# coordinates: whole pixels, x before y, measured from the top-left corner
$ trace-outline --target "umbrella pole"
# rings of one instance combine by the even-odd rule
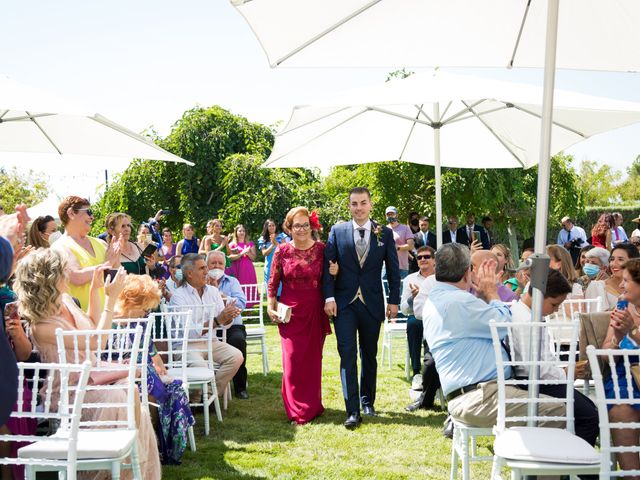
[[[538,171],[535,239],[535,252],[542,261],[534,262],[533,274],[540,278],[546,279],[548,268],[548,256],[546,256],[546,244],[549,196],[550,172],[550,151],[555,72],[559,0],[548,0],[544,73],[542,115],[540,153]],[[542,321],[543,291],[534,286],[532,306],[532,322]],[[532,358],[540,358],[542,338],[538,329],[532,329],[530,350]],[[530,368],[529,398],[538,398],[539,388],[537,381],[539,377],[539,367]],[[528,426],[535,426],[537,421],[530,419],[537,414],[537,403],[530,402],[528,412],[529,419]],[[539,271],[535,272],[537,266]]]
[[[436,227],[437,249],[442,246],[442,233],[443,228],[442,213],[442,202],[441,195],[442,191],[441,176],[440,149],[440,128],[438,125],[440,121],[439,103],[435,102],[433,106],[433,121],[435,125],[434,130],[434,155],[435,177],[436,216]]]

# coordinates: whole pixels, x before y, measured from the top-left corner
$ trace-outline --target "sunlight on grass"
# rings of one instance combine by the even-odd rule
[[[248,359],[250,400],[232,400],[221,424],[212,416],[210,437],[203,436],[202,415],[197,415],[196,436],[197,452],[186,451],[182,465],[162,469],[165,479],[405,479],[449,479],[451,441],[441,435],[445,412],[421,411],[413,414],[405,411],[404,406],[410,402],[408,395],[409,384],[404,378],[404,350],[398,342],[393,367],[379,366],[376,408],[381,415],[376,418],[366,418],[359,430],[347,431],[342,425],[345,414],[338,373],[339,362],[334,335],[328,336],[324,351],[323,374],[323,397],[326,410],[323,416],[304,426],[290,426],[284,412],[281,396],[281,354],[277,327],[268,324],[267,334],[270,374],[263,376],[260,356],[252,355]],[[490,474],[490,463],[472,464],[472,479],[487,479]],[[482,453],[487,454],[491,439],[480,441]]]

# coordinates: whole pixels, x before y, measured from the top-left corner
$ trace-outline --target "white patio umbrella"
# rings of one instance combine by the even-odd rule
[[[541,87],[532,85],[438,72],[418,74],[406,78],[346,92],[318,104],[295,107],[288,123],[277,135],[273,150],[265,165],[271,167],[322,167],[380,161],[399,160],[436,166],[436,222],[438,246],[442,237],[442,218],[440,166],[464,168],[527,168],[537,164],[541,113]],[[640,121],[640,104],[619,101],[558,90],[555,94],[551,151],[556,153],[593,135]]]
[[[250,25],[266,54],[271,66],[300,67],[358,67],[391,66],[400,67],[423,66],[542,67],[544,63],[544,43],[548,2],[540,0],[283,0],[230,0]],[[640,41],[640,3],[635,0],[561,0],[559,15],[557,68],[615,71],[640,71],[640,55],[636,52]]]
[[[50,156],[54,160],[60,160],[83,162],[105,158],[107,162],[115,160],[129,161],[134,158],[193,164],[161,148],[148,139],[98,114],[90,114],[75,106],[71,105],[40,90],[21,85],[9,78],[0,76],[0,152],[4,156],[34,154],[41,159],[43,155]]]

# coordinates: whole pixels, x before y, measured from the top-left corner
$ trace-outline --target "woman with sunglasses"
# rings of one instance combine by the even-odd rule
[[[68,259],[68,270],[69,294],[78,300],[82,309],[87,311],[89,304],[89,293],[94,270],[106,262],[115,270],[120,266],[120,242],[113,242],[110,248],[103,240],[89,236],[93,220],[93,213],[88,200],[77,196],[67,196],[60,204],[58,208],[58,214],[65,231],[64,235],[50,247],[61,253]],[[104,289],[99,289],[100,309],[104,304]]]
[[[407,317],[407,334],[409,353],[413,374],[412,389],[419,390],[422,384],[422,377],[420,373],[422,364],[422,360],[421,351],[423,343],[423,325],[421,320],[418,320],[414,314],[413,302],[419,291],[421,286],[427,279],[427,278],[435,273],[435,250],[429,246],[422,246],[417,249],[416,260],[418,265],[419,271],[409,274],[404,280],[400,307],[402,311]]]

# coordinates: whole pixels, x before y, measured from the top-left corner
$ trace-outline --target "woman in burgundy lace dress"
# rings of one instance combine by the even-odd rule
[[[292,234],[293,240],[289,243],[280,244],[274,255],[268,287],[269,317],[278,324],[281,339],[283,372],[282,393],[285,410],[289,419],[298,424],[305,424],[324,412],[321,396],[322,352],[326,335],[331,333],[329,321],[324,312],[324,301],[321,288],[322,282],[323,258],[324,244],[313,240],[311,231],[321,228],[314,214],[311,219],[308,210],[303,207],[297,207],[290,210],[285,219],[285,225]],[[291,307],[291,316],[289,322],[283,324],[277,313],[277,293],[280,282],[282,282],[282,291],[279,299],[281,303]]]

